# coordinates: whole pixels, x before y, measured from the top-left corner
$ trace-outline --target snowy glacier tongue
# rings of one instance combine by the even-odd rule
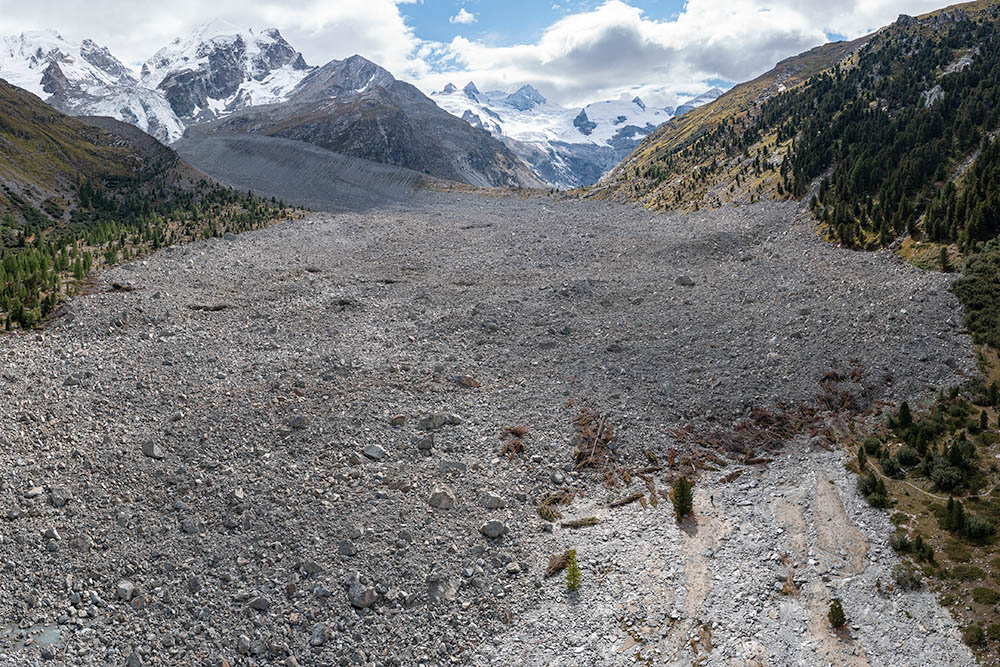
[[[644,136],[661,124],[676,116],[673,108],[647,107],[639,97],[628,100],[612,100],[595,102],[580,108],[568,108],[547,100],[534,88],[526,85],[513,94],[498,90],[483,93],[471,82],[461,90],[451,84],[431,96],[439,106],[459,117],[477,116],[483,128],[498,136],[504,136],[520,141],[552,141],[570,143],[589,143],[601,146],[613,146],[614,140],[624,134]],[[684,103],[679,109],[684,111],[714,100],[722,91],[714,89]],[[595,127],[589,132],[582,132],[576,120],[582,112]]]
[[[141,86],[134,73],[106,49],[89,40],[78,43],[65,39],[55,30],[27,31],[18,35],[0,36],[0,77],[12,84],[33,93],[64,112],[75,115],[109,116],[134,125],[163,141],[168,142],[178,139],[184,131],[184,125],[174,113],[162,92]]]
[[[658,126],[676,116],[674,109],[648,106],[639,98],[595,102],[580,108],[567,108],[548,100],[532,86],[526,85],[511,94],[501,90],[482,92],[470,81],[463,89],[449,83],[441,92],[432,93],[432,99],[442,108],[503,140],[554,187],[572,187],[591,184],[622,159]],[[678,113],[711,101],[722,92],[713,90],[685,103]]]
[[[598,125],[589,135],[581,131],[574,123],[581,109],[571,109],[547,100],[531,86],[525,86],[512,95],[502,91],[478,92],[473,83],[459,91],[453,84],[432,96],[439,106],[460,117],[470,114],[478,117],[483,128],[496,135],[527,142],[541,142],[590,143],[602,146],[610,146],[610,141],[622,128],[623,124],[643,128],[643,134],[674,116],[671,109],[647,109],[637,97],[635,101],[610,101],[593,103],[582,109],[590,120]]]

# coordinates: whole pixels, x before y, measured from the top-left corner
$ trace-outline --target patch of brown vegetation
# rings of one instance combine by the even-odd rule
[[[613,457],[613,453],[609,446],[614,439],[615,435],[614,427],[610,424],[606,416],[588,408],[583,408],[573,420],[575,431],[571,444],[575,447],[574,458],[576,469],[588,468],[603,469]]]
[[[524,455],[526,452],[526,444],[523,440],[529,429],[523,425],[505,427],[501,433],[500,438],[504,443],[501,450],[501,455],[507,456],[508,460],[512,460],[515,456]]]
[[[567,567],[569,558],[570,551],[568,550],[561,553],[554,554],[550,556],[546,570],[544,574],[544,578],[550,578],[562,571]]]

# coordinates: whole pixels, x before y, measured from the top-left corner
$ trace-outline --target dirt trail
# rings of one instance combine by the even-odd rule
[[[846,575],[857,574],[864,570],[867,565],[868,544],[863,535],[851,522],[847,515],[837,490],[832,481],[822,475],[817,475],[812,518],[816,533],[815,549],[821,562],[827,569],[838,570]]]
[[[685,537],[683,544],[685,583],[686,592],[684,606],[685,614],[696,619],[701,612],[706,598],[711,589],[711,573],[706,552],[716,550],[725,539],[730,530],[729,523],[709,499],[709,491],[705,489],[696,489],[694,496],[694,517],[686,520],[682,526]]]
[[[684,560],[684,599],[683,610],[689,621],[677,627],[671,642],[680,656],[690,651],[695,664],[703,664],[712,649],[711,627],[702,620],[706,599],[712,589],[713,562],[710,557],[724,542],[731,529],[730,524],[711,499],[709,489],[695,489],[692,515],[682,523],[682,552]]]

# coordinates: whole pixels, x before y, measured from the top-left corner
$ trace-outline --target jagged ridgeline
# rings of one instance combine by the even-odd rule
[[[32,326],[47,315],[62,296],[77,290],[91,270],[133,258],[165,245],[259,227],[281,215],[285,205],[236,192],[217,184],[179,159],[176,153],[134,127],[107,118],[79,119],[66,116],[24,91],[0,81],[0,324],[7,329]]]
[[[611,189],[655,208],[713,206],[734,201],[752,201],[762,196],[807,196],[815,183],[820,182],[811,205],[833,239],[853,247],[881,247],[907,233],[957,245],[966,252],[1000,232],[1000,204],[997,186],[1000,152],[991,142],[1000,121],[1000,10],[996,0],[956,6],[917,18],[905,17],[867,39],[821,48],[785,62],[756,82],[741,85],[703,111],[696,126],[670,123],[643,145],[611,176]],[[825,59],[828,65],[795,86],[795,80]]]

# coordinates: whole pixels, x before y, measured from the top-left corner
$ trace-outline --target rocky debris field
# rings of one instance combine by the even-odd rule
[[[892,566],[898,561],[887,541],[894,530],[886,513],[870,508],[855,490],[854,476],[846,471],[842,457],[800,441],[766,467],[734,466],[744,473],[731,485],[709,477],[696,493],[694,517],[677,526],[668,506],[591,510],[605,521],[585,536],[567,531],[534,537],[537,551],[553,553],[574,547],[584,570],[584,582],[576,594],[543,592],[496,641],[484,642],[470,663],[488,665],[752,665],[975,665],[948,613],[939,607],[930,591],[905,592],[893,588]],[[844,634],[832,632],[827,616],[831,599],[841,598],[848,624]]]
[[[888,256],[830,248],[790,204],[766,204],[680,216],[657,216],[626,206],[556,199],[439,194],[363,214],[316,214],[256,232],[172,248],[104,274],[93,292],[71,301],[45,331],[0,337],[0,665],[236,665],[643,664],[691,664],[969,664],[954,624],[926,592],[888,592],[888,520],[860,504],[839,454],[808,434],[784,445],[768,466],[718,459],[697,480],[695,518],[677,526],[662,492],[701,434],[721,433],[759,408],[778,413],[802,404],[830,408],[831,395],[860,408],[882,401],[919,400],[975,371],[947,275],[920,272]],[[600,415],[602,470],[574,469],[574,451],[590,444],[573,426],[582,408]],[[584,578],[579,591],[569,594],[562,576],[544,577],[550,554],[576,547]],[[823,619],[829,596],[843,598],[850,636],[835,637]],[[558,519],[544,522],[537,505],[562,490]],[[609,502],[639,492],[650,498],[613,508]]]

